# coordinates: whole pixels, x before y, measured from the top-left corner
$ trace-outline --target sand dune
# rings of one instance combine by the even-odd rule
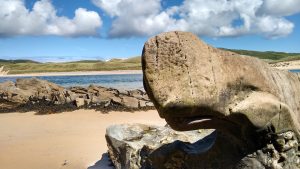
[[[46,115],[34,115],[34,112],[22,113],[18,113],[0,114],[0,160],[1,168],[8,169],[96,169],[102,169],[109,168],[107,165],[107,158],[105,154],[107,150],[106,144],[104,136],[106,127],[112,124],[129,123],[142,123],[149,124],[164,125],[165,121],[159,118],[157,111],[144,111],[132,113],[128,112],[112,112],[105,114],[91,110],[79,110],[72,112],[65,112],[60,114]]]

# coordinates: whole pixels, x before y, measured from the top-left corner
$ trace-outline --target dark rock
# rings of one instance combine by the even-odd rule
[[[70,90],[71,91],[77,94],[81,94],[85,95],[88,94],[88,89],[81,87],[71,87]]]

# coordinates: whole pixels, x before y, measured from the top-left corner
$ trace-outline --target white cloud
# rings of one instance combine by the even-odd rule
[[[176,20],[170,17],[169,11],[162,11],[161,2],[160,0],[93,0],[94,4],[102,9],[114,19],[111,30],[109,33],[112,37],[126,37],[135,36],[152,35],[163,31],[168,30],[174,25]]]
[[[261,12],[270,15],[285,16],[292,15],[292,14],[300,12],[300,0],[286,0],[282,1],[276,0],[265,0],[263,6],[262,4]]]
[[[285,19],[283,16],[288,15],[282,13],[282,16],[272,15],[266,11],[259,14],[258,11],[262,11],[262,9],[269,0],[265,1],[261,0],[233,0],[229,1],[225,0],[212,0],[208,1],[204,0],[185,0],[184,4],[181,7],[181,13],[183,13],[182,17],[189,25],[186,30],[194,32],[200,35],[206,35],[216,37],[234,36],[238,36],[250,34],[260,34],[268,38],[275,38],[282,37],[286,36],[291,33],[294,27],[293,23]],[[242,21],[242,25],[235,25],[236,20]],[[278,5],[281,2],[276,1]],[[277,11],[277,8],[272,9]]]
[[[28,35],[48,35],[71,36],[78,36],[93,35],[97,35],[97,29],[102,26],[102,21],[98,13],[81,8],[78,8],[75,12],[74,18],[70,19],[66,17],[62,16],[57,16],[56,10],[52,4],[50,0],[43,0],[37,1],[34,5],[32,11],[26,8],[23,0],[1,0],[0,5],[0,36]]]
[[[274,0],[191,0],[184,0],[182,5],[169,8],[163,9],[161,5],[163,0],[93,0],[93,3],[99,7],[109,15],[113,20],[110,35],[114,37],[149,36],[162,32],[173,30],[191,31],[199,35],[203,35],[215,37],[238,36],[252,34],[258,34],[270,38],[275,38],[287,36],[294,30],[294,24],[284,17],[300,12],[300,0],[288,0],[284,1]]]

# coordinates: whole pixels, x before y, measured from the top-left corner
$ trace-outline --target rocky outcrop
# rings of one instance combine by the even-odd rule
[[[208,129],[213,127],[218,134],[215,143],[212,147],[197,158],[200,164],[205,163],[206,165],[193,166],[189,168],[273,168],[299,168],[299,154],[298,145],[299,141],[300,103],[300,84],[299,77],[287,71],[278,70],[270,67],[267,63],[255,58],[217,49],[206,44],[190,33],[182,32],[163,33],[148,40],[145,44],[143,52],[142,61],[144,76],[144,87],[159,113],[173,129],[180,130]],[[208,160],[205,156],[211,157]],[[229,145],[224,148],[224,144]]]
[[[0,112],[14,111],[18,109],[26,111],[33,110],[38,110],[39,112],[54,113],[58,111],[63,111],[66,109],[89,108],[107,110],[121,109],[128,110],[148,109],[153,107],[153,106],[146,94],[140,90],[127,91],[122,93],[116,89],[114,89],[91,85],[87,88],[81,87],[64,88],[53,83],[35,78],[29,79],[17,79],[16,83],[9,81],[0,84],[0,104],[1,102]]]
[[[168,127],[149,126],[141,124],[124,124],[122,125],[116,125],[108,127],[106,131],[106,138],[109,150],[109,155],[116,169],[143,169],[182,168],[190,168],[187,166],[197,164],[197,161],[194,161],[194,164],[189,164],[185,163],[185,159],[191,159],[200,154],[213,143],[215,137],[214,136],[213,130],[207,130],[201,131],[201,130],[182,132],[175,131]],[[208,139],[201,140],[204,136],[208,136]]]
[[[3,66],[1,67],[0,68],[0,76],[7,75],[9,71],[8,70],[6,71],[4,70],[4,66]]]

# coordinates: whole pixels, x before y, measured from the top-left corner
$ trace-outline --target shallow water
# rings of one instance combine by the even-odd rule
[[[86,87],[90,85],[91,84],[98,85],[106,87],[110,87],[115,88],[121,90],[142,89],[143,89],[142,76],[142,74],[123,74],[121,75],[88,75],[66,76],[41,76],[37,77],[37,78],[49,81],[55,83],[64,87],[77,86],[81,86]],[[31,77],[0,77],[0,83],[9,80],[14,82],[19,78],[33,78]]]
[[[49,81],[55,83],[64,87],[79,86],[86,87],[92,84],[107,87],[115,88],[121,90],[126,90],[139,89],[143,90],[142,74],[123,74],[121,75],[87,75],[65,76],[40,76],[36,78],[38,78]],[[0,83],[4,82],[9,80],[15,82],[17,78],[33,78],[31,77],[0,77]],[[300,69],[297,69],[288,71],[295,73],[300,73]]]
[[[294,73],[300,73],[300,69],[296,69],[292,70],[288,70],[291,72]]]

